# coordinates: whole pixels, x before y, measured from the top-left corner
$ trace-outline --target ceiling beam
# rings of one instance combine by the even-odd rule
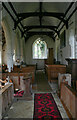
[[[72,16],[77,10],[77,6],[72,12],[67,19],[67,23],[69,20]],[[60,32],[63,28],[65,25],[64,23],[60,29],[59,30],[59,34]]]
[[[72,4],[71,2],[65,13],[64,14],[63,19],[65,17],[71,8],[74,3],[73,1]],[[62,21],[60,21],[59,25],[58,23],[58,29],[60,25],[61,25]]]
[[[24,26],[24,29],[31,28],[41,28],[39,27],[46,28],[51,28],[54,29],[52,28],[56,29],[59,27],[55,26],[50,26],[46,25],[38,26],[40,25],[35,25],[33,26]]]
[[[25,29],[23,33],[22,32],[22,36],[29,31],[29,30],[42,28],[43,29],[49,29],[55,31],[59,36],[59,32],[57,30],[57,26],[47,26],[41,25],[43,26],[26,26],[24,27]]]
[[[67,21],[69,21],[69,20],[72,16],[77,10],[77,6],[72,12],[68,18]]]
[[[19,21],[18,13],[17,15],[17,13],[11,2],[8,2],[12,10],[16,16]],[[23,29],[23,25],[20,21],[20,25],[22,26]]]
[[[64,18],[65,18],[67,14],[75,2],[71,2],[69,6],[65,12],[64,15],[63,19]],[[64,23],[59,30],[59,34],[60,32],[63,28],[65,25]],[[62,19],[58,25],[58,29],[59,28],[62,22]],[[67,23],[66,28],[68,28],[68,20]],[[55,37],[56,39],[57,34]]]
[[[32,34],[32,35],[27,36],[29,37],[25,37],[25,42],[31,37],[35,35],[36,34]],[[47,34],[46,36],[50,36],[48,37],[52,38],[55,42],[55,38],[54,37]],[[41,33],[41,35],[42,35],[42,34]]]
[[[73,2],[72,1],[64,14],[64,15],[63,19],[65,17],[73,5],[75,3]],[[60,21],[59,25],[58,23],[58,29],[60,25],[61,25],[62,21]],[[61,32],[61,30],[65,24],[60,28],[59,32],[60,30]],[[66,28],[68,28],[68,20],[67,23]]]
[[[40,34],[44,35],[48,34],[53,35],[53,32],[48,31],[50,32],[44,31],[33,31],[31,32],[27,32],[27,36],[29,34],[33,34],[38,35],[36,34],[40,35]]]
[[[37,31],[39,32],[34,31],[32,32],[27,32],[25,40],[26,41],[31,37],[35,35],[46,35],[53,39],[55,42],[55,39],[53,35],[53,32],[43,32]]]
[[[2,5],[7,12],[10,16],[14,22],[14,24],[16,20],[15,19],[11,13],[6,6],[4,2],[2,2]],[[23,32],[19,25],[18,26],[18,27],[22,35]]]
[[[18,13],[18,15],[20,18],[21,16],[23,20],[24,17],[24,19],[28,17],[40,16],[40,12],[30,12],[28,13]],[[60,16],[61,17],[62,16],[63,18],[64,14],[64,13],[51,12],[42,12],[42,16],[51,16],[56,17]]]
[[[8,13],[14,22],[15,22],[15,20],[13,16],[6,6],[5,5],[3,1],[2,4],[2,5],[4,8]]]
[[[15,26],[14,26],[16,30],[17,25],[23,20],[29,17],[40,17],[40,12],[31,12],[29,13],[18,13],[18,15],[20,19],[15,22]],[[54,17],[60,20],[62,20],[66,25],[66,21],[67,20],[63,19],[64,13],[50,12],[42,12],[41,15],[41,17],[45,17],[43,16],[48,17]],[[40,9],[41,9],[41,8],[40,7]],[[40,22],[41,22],[41,21],[40,20]]]

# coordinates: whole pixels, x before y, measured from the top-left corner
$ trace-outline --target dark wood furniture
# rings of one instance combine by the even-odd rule
[[[2,118],[10,107],[12,103],[14,98],[13,95],[14,94],[13,85],[14,84],[10,83],[6,85],[5,84],[4,88],[0,89],[0,120]]]
[[[48,78],[49,83],[50,82],[58,79],[58,73],[63,73],[61,74],[66,73],[66,66],[64,65],[45,65],[46,73],[46,74]]]
[[[61,93],[60,97],[62,102],[67,109],[70,113],[72,115],[72,119],[73,119],[77,118],[77,93],[73,88],[66,84],[62,82],[61,85],[61,92],[59,93]]]
[[[5,79],[6,79],[6,78],[8,75],[13,82],[14,88],[15,89],[19,89],[24,90],[25,89],[25,85],[23,79],[24,76],[29,74],[29,72],[32,76],[31,82],[32,86],[35,82],[35,75],[36,67],[35,66],[31,66],[19,68],[15,66],[14,71],[13,72],[3,73],[2,74],[2,78]]]
[[[67,72],[68,73],[72,74],[71,75],[71,80],[72,78],[71,83],[72,87],[76,90],[77,88],[76,87],[77,75],[77,59],[65,59],[68,61]]]
[[[54,62],[53,57],[53,48],[49,48],[48,51],[48,57],[49,58],[45,59],[45,64],[49,64],[47,65],[53,64],[53,60]]]
[[[25,89],[24,94],[22,99],[28,100],[32,100],[31,90],[32,92],[31,87],[31,83],[32,75],[30,74],[26,74],[23,78],[24,83],[25,85]]]

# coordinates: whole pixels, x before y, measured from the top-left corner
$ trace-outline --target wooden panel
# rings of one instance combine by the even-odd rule
[[[0,110],[1,113],[0,113],[3,117],[4,116],[6,112],[11,105],[13,101],[14,96],[13,98],[14,91],[13,88],[13,84],[12,83],[10,84],[5,85],[5,87],[0,90],[0,94],[1,98],[0,96],[0,101],[2,101],[2,110]],[[1,106],[0,105],[0,107],[1,107]]]
[[[35,78],[35,74],[36,66],[29,66],[27,67],[23,67],[19,69],[19,68],[14,69],[16,70],[10,73],[3,73],[3,77],[6,78],[6,76],[9,76],[12,81],[13,81],[14,89],[19,89],[24,90],[24,86],[23,77],[24,76],[27,74],[31,74],[32,76],[32,81],[31,81],[33,85]],[[18,69],[17,73],[16,71]]]
[[[62,81],[61,86],[61,99],[64,104],[67,108],[68,110],[71,114],[74,119],[77,118],[77,94],[71,87],[66,84],[65,85]]]
[[[72,85],[73,89],[77,90],[76,89],[76,85],[77,77],[77,59],[65,59],[68,61],[67,72],[69,72],[71,74],[72,80]]]
[[[66,73],[66,66],[62,65],[48,65],[44,66],[46,67],[46,72],[48,77],[48,81],[51,81],[58,78],[58,74],[60,73],[64,74],[62,73]]]
[[[48,57],[49,58],[45,60],[45,64],[52,65],[53,63],[53,48],[49,48],[48,50],[49,52]]]
[[[20,88],[21,90],[25,90],[25,84],[23,78],[25,76],[21,76],[20,74]]]

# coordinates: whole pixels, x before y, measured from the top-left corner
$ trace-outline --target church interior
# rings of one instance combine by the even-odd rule
[[[36,1],[31,2],[27,1],[28,2],[8,2],[0,2],[0,120],[15,120],[15,118],[20,119],[25,119],[42,120],[61,119],[61,120],[66,118],[70,120],[71,119],[77,119],[77,1],[65,2],[47,2],[42,1],[34,2]]]

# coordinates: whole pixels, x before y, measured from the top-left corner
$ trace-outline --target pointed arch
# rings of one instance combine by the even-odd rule
[[[43,38],[39,38],[35,40],[32,47],[33,55],[33,59],[47,59],[48,51],[46,42],[43,40],[41,39]]]

